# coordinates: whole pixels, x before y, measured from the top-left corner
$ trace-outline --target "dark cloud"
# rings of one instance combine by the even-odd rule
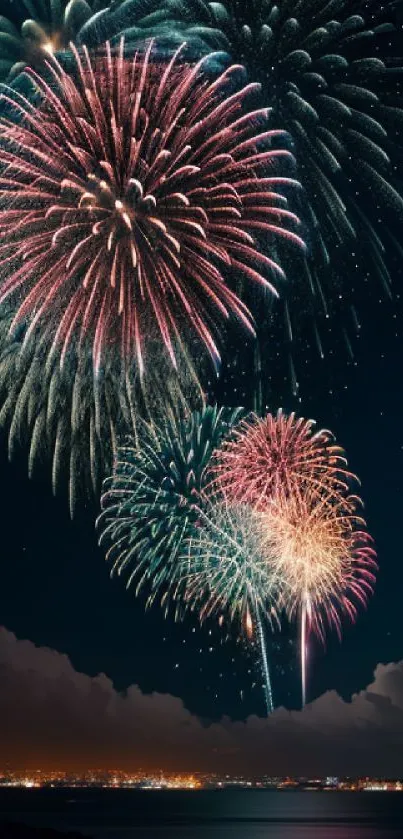
[[[290,712],[280,707],[268,720],[250,716],[245,722],[233,722],[225,718],[216,724],[207,725],[187,711],[179,698],[155,693],[146,696],[134,685],[121,695],[103,673],[94,678],[75,671],[67,657],[51,649],[36,647],[31,641],[21,641],[5,629],[0,629],[0,737],[2,761],[21,766],[48,765],[63,767],[108,766],[156,768],[187,770],[219,770],[280,774],[374,774],[394,776],[403,775],[403,662],[377,665],[372,684],[346,702],[334,692],[327,692],[300,712]]]

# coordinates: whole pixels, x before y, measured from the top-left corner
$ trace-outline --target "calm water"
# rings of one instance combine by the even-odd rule
[[[163,792],[120,790],[0,790],[0,820],[18,820],[38,826],[80,831],[97,839],[210,839],[294,839],[397,839],[403,836],[403,794],[373,793],[290,792],[238,790],[186,792],[180,791]]]

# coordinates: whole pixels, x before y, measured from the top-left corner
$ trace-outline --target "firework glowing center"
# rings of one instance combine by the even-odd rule
[[[0,77],[2,81],[8,78],[14,78],[29,65],[40,71],[44,66],[44,62],[51,56],[62,51],[67,52],[71,41],[95,45],[106,29],[102,26],[102,17],[107,14],[108,0],[45,0],[19,0],[18,4],[12,3],[2,3],[0,19]],[[10,18],[7,17],[7,4],[10,8]]]
[[[151,214],[156,208],[156,198],[152,195],[144,195],[141,183],[134,178],[130,178],[124,195],[115,179],[110,182],[90,172],[85,186],[78,182],[75,186],[72,182],[61,185],[74,192],[74,185],[78,196],[77,209],[87,214],[92,236],[102,238],[102,245],[96,237],[94,248],[104,247],[105,241],[107,254],[111,254],[110,283],[112,288],[116,288],[117,276],[117,267],[119,263],[119,249],[121,245],[134,270],[138,268],[141,257],[140,242],[145,235],[141,226],[148,224],[155,227],[155,237],[149,230],[148,237],[151,244],[158,248],[158,234],[166,236],[171,243],[175,242],[176,250],[180,252],[180,244],[168,235],[166,226]],[[69,266],[80,268],[80,262],[82,247],[87,241],[85,235],[73,250],[69,260]],[[123,311],[124,300],[119,299],[119,315]],[[88,283],[88,275],[86,274],[83,283],[85,288]],[[54,235],[53,243],[59,234]],[[137,280],[142,281],[138,273]],[[127,241],[121,241],[126,236]]]
[[[277,550],[273,550],[272,559],[280,576],[284,578],[291,598],[302,591],[309,602],[319,602],[332,597],[345,586],[345,578],[351,568],[352,562],[349,543],[346,539],[346,523],[341,516],[335,515],[330,509],[328,513],[319,507],[311,510],[302,502],[296,504],[290,515],[290,502],[285,502],[282,510],[280,504],[269,518],[267,526],[273,540],[272,544]]]
[[[173,346],[183,328],[190,327],[215,361],[219,356],[214,333],[218,321],[233,316],[253,332],[250,313],[226,282],[234,273],[275,293],[272,279],[283,272],[273,259],[260,253],[256,236],[283,237],[303,246],[293,228],[299,224],[282,193],[283,187],[297,182],[273,171],[279,164],[292,165],[292,155],[286,150],[271,147],[283,134],[266,128],[268,109],[244,113],[244,101],[260,86],[235,87],[241,69],[233,65],[211,84],[202,73],[203,60],[193,67],[180,61],[179,50],[167,65],[153,59],[151,42],[145,54],[126,60],[123,40],[115,53],[106,45],[106,57],[91,59],[85,48],[81,55],[72,47],[76,69],[69,76],[54,59],[48,66],[49,82],[32,70],[27,71],[43,102],[34,109],[23,96],[4,92],[1,97],[3,106],[15,114],[0,119],[0,253],[4,267],[0,291],[1,302],[25,292],[25,301],[17,306],[12,329],[34,312],[31,328],[60,312],[60,321],[53,342],[62,344],[62,361],[75,336],[93,336],[94,368],[100,370],[104,345],[119,342],[124,358],[136,357],[140,373],[144,372],[144,349],[147,339],[146,321],[154,321],[173,364],[177,364]]]

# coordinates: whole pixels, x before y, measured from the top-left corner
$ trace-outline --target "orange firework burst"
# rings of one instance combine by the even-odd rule
[[[310,624],[320,637],[324,637],[325,623],[335,626],[339,634],[341,627],[341,612],[346,613],[355,620],[358,604],[365,605],[374,583],[375,555],[371,538],[366,529],[366,523],[360,514],[358,498],[349,498],[344,505],[340,503],[330,504],[328,500],[309,494],[302,497],[290,497],[280,496],[274,500],[265,517],[267,529],[270,534],[270,560],[278,578],[284,581],[283,590],[285,608],[289,617],[293,617],[303,601],[306,603]]]
[[[333,497],[342,498],[354,477],[347,469],[347,462],[343,450],[335,442],[334,435],[326,429],[315,430],[315,421],[296,417],[294,413],[288,416],[279,410],[276,415],[269,414],[262,419],[255,415],[241,422],[234,434],[216,453],[212,473],[212,483],[229,502],[244,502],[262,511],[280,491],[288,496],[296,491],[300,493],[306,490],[319,495],[325,492]]]
[[[344,501],[310,492],[288,496],[280,492],[269,506],[265,517],[267,530],[270,535],[270,562],[273,576],[281,587],[283,608],[290,619],[296,617],[300,620],[301,634],[302,698],[304,705],[306,693],[306,648],[308,635],[311,629],[324,641],[326,625],[334,626],[341,637],[342,614],[346,614],[354,622],[359,604],[365,606],[373,590],[377,565],[373,542],[360,511],[361,503],[357,496],[347,496]]]

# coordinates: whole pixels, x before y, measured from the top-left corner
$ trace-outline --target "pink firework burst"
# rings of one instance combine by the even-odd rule
[[[215,454],[212,475],[213,485],[223,493],[228,501],[248,503],[256,509],[264,510],[279,493],[287,497],[294,494],[299,495],[308,492],[319,495],[323,493],[340,498],[344,497],[350,483],[355,477],[348,470],[344,452],[335,442],[334,435],[327,429],[316,430],[314,421],[296,417],[294,413],[287,416],[280,409],[276,415],[269,413],[263,419],[255,415],[242,421],[231,437]]]
[[[0,97],[2,110],[10,104],[13,111],[0,119],[0,249],[1,269],[0,302],[16,301],[11,333],[28,320],[27,338],[36,328],[49,333],[49,352],[59,352],[62,367],[70,351],[90,339],[95,374],[99,373],[110,345],[119,346],[122,359],[136,358],[138,371],[143,375],[150,319],[156,327],[174,366],[176,345],[190,333],[197,336],[215,361],[219,356],[214,327],[223,319],[234,316],[252,330],[250,311],[227,284],[234,272],[254,284],[260,284],[275,293],[274,278],[283,273],[272,257],[260,253],[256,237],[263,234],[269,242],[279,237],[304,245],[294,229],[299,221],[288,208],[282,189],[296,182],[277,171],[292,155],[285,149],[273,148],[283,133],[267,129],[267,109],[244,112],[245,99],[260,87],[254,83],[234,91],[234,79],[241,68],[232,66],[212,83],[202,73],[203,60],[193,67],[180,61],[179,50],[167,64],[153,57],[151,43],[145,53],[126,60],[123,40],[115,53],[107,43],[105,55],[91,59],[85,48],[80,55],[72,45],[75,67],[69,76],[56,61],[48,64],[48,82],[31,70],[26,71],[39,93],[42,103],[36,108],[20,95],[3,92]]]
[[[258,86],[237,87],[238,68],[233,66],[212,82],[203,72],[203,61],[194,67],[181,61],[180,50],[166,63],[152,47],[128,59],[123,40],[116,49],[107,45],[103,54],[90,57],[85,47],[80,53],[73,47],[69,73],[53,58],[40,78],[33,68],[25,71],[35,96],[4,88],[0,94],[0,376],[0,424],[8,427],[10,456],[21,439],[30,443],[29,471],[44,452],[51,457],[54,490],[68,471],[71,510],[74,506],[82,472],[97,490],[121,434],[132,431],[139,412],[166,414],[167,406],[199,398],[202,355],[217,358],[216,332],[226,317],[234,316],[252,329],[248,309],[229,286],[234,278],[271,288],[281,269],[271,257],[259,253],[259,236],[269,243],[280,236],[302,245],[295,231],[298,219],[289,211],[283,192],[297,183],[286,175],[293,160],[287,150],[278,148],[283,134],[267,129],[267,110],[245,111],[245,102]]]

